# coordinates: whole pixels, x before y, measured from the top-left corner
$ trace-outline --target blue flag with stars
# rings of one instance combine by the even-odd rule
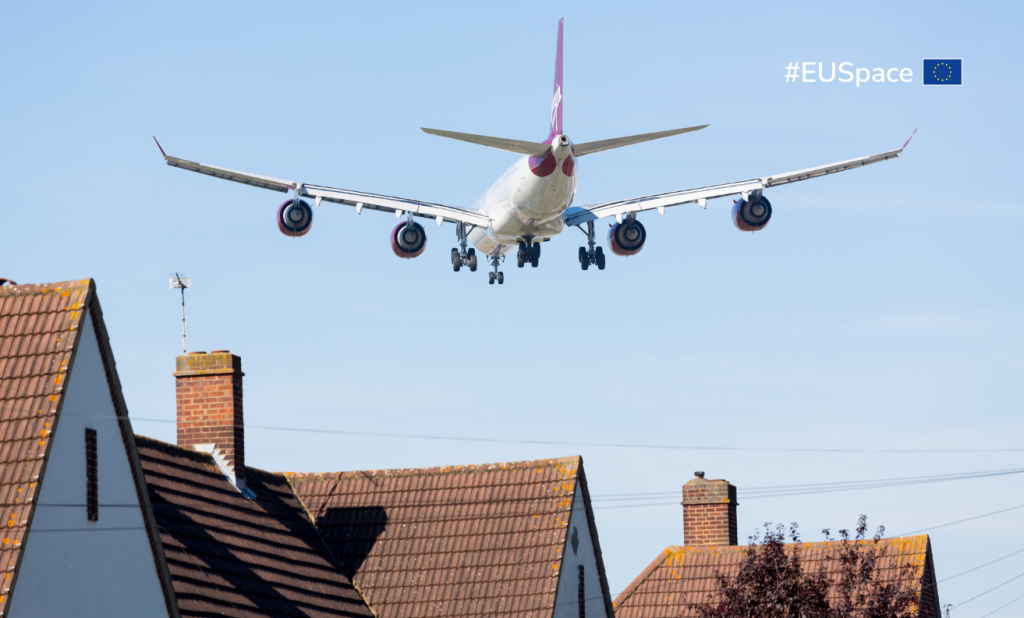
[[[924,85],[962,85],[962,59],[923,59],[923,65]]]

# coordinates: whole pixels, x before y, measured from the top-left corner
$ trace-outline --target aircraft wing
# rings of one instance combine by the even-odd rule
[[[313,198],[318,206],[323,201],[353,206],[360,212],[364,209],[375,210],[393,213],[412,213],[417,216],[435,219],[439,225],[444,221],[448,221],[487,228],[490,224],[490,219],[482,213],[451,206],[421,201],[303,183],[236,171],[225,168],[190,161],[166,155],[161,147],[166,163],[170,166],[248,185],[283,193],[294,191],[300,196]]]
[[[704,208],[706,200],[736,195],[744,196],[768,188],[836,173],[896,158],[903,151],[907,144],[902,148],[882,153],[821,166],[754,179],[610,202],[571,208],[566,212],[566,223],[571,226],[610,216],[620,216],[626,213],[657,209],[691,203],[697,203]]]

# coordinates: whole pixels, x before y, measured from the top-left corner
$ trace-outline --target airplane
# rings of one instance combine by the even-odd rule
[[[402,221],[391,231],[390,244],[395,255],[408,260],[420,256],[426,248],[426,230],[414,218],[433,218],[439,226],[446,222],[455,223],[458,247],[451,250],[451,264],[456,273],[464,266],[474,273],[478,267],[477,250],[489,261],[488,284],[504,284],[504,274],[499,268],[506,255],[517,248],[517,267],[538,266],[542,245],[572,226],[585,232],[588,246],[579,248],[578,257],[582,271],[593,265],[603,271],[606,264],[603,248],[597,245],[594,221],[614,216],[607,238],[608,248],[617,256],[632,256],[642,251],[648,235],[637,214],[695,202],[704,209],[708,200],[736,195],[731,215],[734,225],[744,233],[763,230],[772,217],[772,206],[763,193],[765,189],[823,176],[897,158],[917,132],[899,149],[822,166],[741,181],[583,206],[572,206],[578,183],[577,158],[607,150],[701,130],[707,125],[574,144],[563,130],[563,20],[559,20],[553,97],[551,102],[549,135],[542,143],[423,128],[426,133],[523,155],[469,209],[440,204],[278,179],[170,157],[156,141],[167,165],[265,189],[294,194],[277,209],[278,230],[289,237],[301,237],[310,231],[314,212],[305,198],[312,198],[318,208],[323,201],[355,207],[357,213],[372,210],[394,213]]]

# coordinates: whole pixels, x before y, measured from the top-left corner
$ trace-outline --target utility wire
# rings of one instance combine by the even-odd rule
[[[1024,594],[1023,596],[1018,597],[981,617],[982,618],[986,618],[1012,604],[1019,600],[1024,599]]]
[[[952,522],[910,532],[904,534],[899,536],[905,536],[915,534],[949,526],[952,525],[990,516],[1022,508],[1024,508],[1024,504],[972,517]]]
[[[1024,548],[1016,551],[997,559],[992,561],[962,572],[952,576],[948,577],[938,581],[937,583],[941,583],[974,571],[982,568],[989,565],[993,564],[1011,556],[1024,552]]]
[[[755,487],[738,491],[739,498],[746,500],[770,497],[780,497],[798,495],[890,487],[981,478],[1024,473],[1024,468],[1008,469],[916,477],[904,477],[888,479],[780,486]],[[670,492],[657,492],[595,495],[591,498],[596,502],[617,502],[630,501],[639,502],[671,497],[679,495],[679,490]]]
[[[954,608],[958,608],[965,604],[966,604],[999,588],[1021,577],[1024,577],[1024,573],[1021,573],[1016,576],[992,588],[969,599],[954,606]]]
[[[247,425],[246,429],[305,433],[326,434],[445,441],[571,446],[673,450],[776,452],[830,453],[971,453],[1024,452],[1024,448],[998,449],[864,449],[842,448],[794,448],[748,447],[678,445],[586,442],[576,442],[456,436],[388,433],[254,425]],[[166,423],[176,423],[176,420],[130,417],[131,421]]]

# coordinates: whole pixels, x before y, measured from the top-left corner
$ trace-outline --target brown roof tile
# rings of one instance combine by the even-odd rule
[[[663,551],[614,601],[616,618],[683,618],[696,615],[696,606],[706,602],[710,594],[717,590],[716,574],[736,575],[747,546],[701,547],[684,547],[672,546]],[[925,535],[883,539],[879,542],[884,556],[879,562],[878,567],[883,576],[893,579],[904,579],[908,574],[898,567],[909,564],[914,566],[912,584],[921,595],[922,618],[938,617],[940,612],[929,538]],[[839,554],[838,543],[831,542],[799,543],[806,569],[816,571],[823,560],[827,572],[832,572],[832,566],[837,564]],[[792,551],[795,545],[787,544],[787,550]]]
[[[40,473],[58,411],[63,402],[64,380],[77,339],[77,325],[91,291],[91,279],[42,285],[0,286],[0,510],[0,525],[4,526],[0,539],[0,570],[9,573],[16,570],[21,556],[21,544],[34,506]],[[6,611],[13,579],[7,577],[0,595],[0,615]]]
[[[283,476],[247,468],[246,483],[257,499],[245,498],[218,469],[211,456],[136,435],[136,442],[178,606],[183,617],[215,615],[269,616],[369,616],[373,614],[329,550]]]
[[[484,465],[314,474],[287,474],[290,482],[316,520],[317,526],[378,614],[386,618],[449,618],[459,616],[516,616],[523,618],[551,615],[559,572],[550,565],[560,563],[572,501],[582,469],[579,456],[557,459]]]

